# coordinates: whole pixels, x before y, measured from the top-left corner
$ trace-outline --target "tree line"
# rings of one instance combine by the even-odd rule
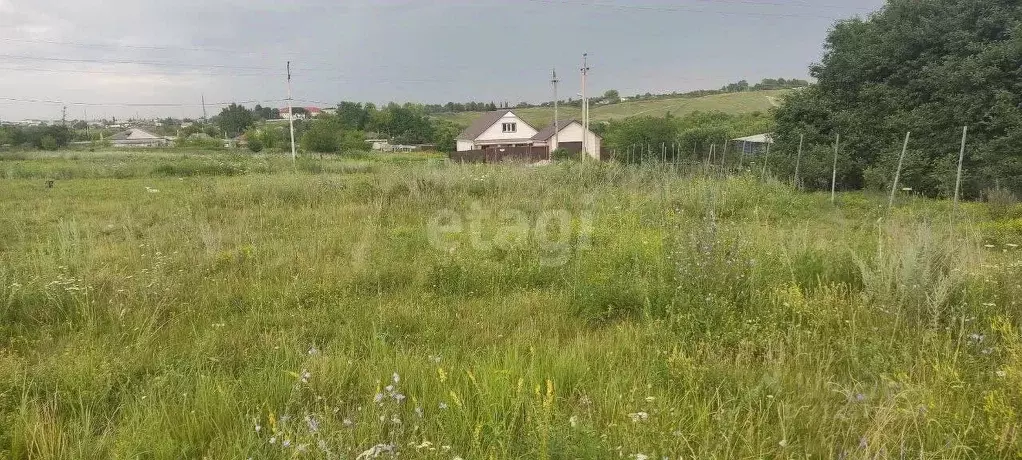
[[[953,193],[963,126],[969,126],[962,188],[966,197],[979,197],[987,189],[1006,188],[1017,193],[1022,192],[1022,5],[1015,0],[889,0],[883,9],[866,19],[852,19],[838,23],[827,36],[823,60],[809,70],[819,83],[790,95],[775,113],[777,150],[794,154],[803,135],[808,150],[802,170],[808,188],[829,188],[834,141],[840,133],[837,185],[842,188],[888,189],[892,184],[906,133],[912,131],[899,184],[930,196],[949,196]],[[791,158],[786,156],[782,165],[790,175]]]
[[[0,147],[7,146],[22,148],[49,150],[55,150],[68,146],[73,139],[73,132],[71,128],[62,125],[32,126],[0,125]]]

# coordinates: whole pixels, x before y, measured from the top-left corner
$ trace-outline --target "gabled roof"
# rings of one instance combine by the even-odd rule
[[[125,140],[155,140],[162,139],[161,137],[140,129],[133,128],[114,134],[108,139],[112,141]]]
[[[552,122],[551,124],[540,131],[534,136],[533,135],[532,140],[537,141],[544,141],[548,140],[554,136],[555,132],[555,126]],[[561,130],[574,123],[582,124],[578,120],[574,119],[568,119],[570,120],[559,121],[557,127]]]
[[[509,109],[500,109],[502,110],[493,111],[485,113],[478,118],[457,136],[457,139],[464,140],[475,140],[484,132],[507,114],[513,111]]]
[[[732,141],[739,141],[751,143],[757,143],[759,144],[774,143],[772,133],[764,133],[740,138],[732,139]]]

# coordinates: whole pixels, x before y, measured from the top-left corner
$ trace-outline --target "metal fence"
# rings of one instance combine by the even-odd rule
[[[496,163],[506,161],[514,161],[531,163],[549,159],[549,153],[547,147],[503,147],[479,150],[475,150],[454,152],[450,153],[450,159],[455,162],[476,163]]]

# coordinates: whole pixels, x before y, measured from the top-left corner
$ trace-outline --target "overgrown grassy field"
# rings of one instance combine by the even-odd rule
[[[296,173],[284,157],[99,153],[0,158],[0,458],[566,458],[1015,458],[1022,454],[1022,341],[1018,299],[1022,274],[1022,210],[1012,205],[964,204],[951,227],[948,203],[905,197],[888,216],[885,197],[847,193],[832,206],[827,195],[800,193],[777,181],[758,182],[753,174],[722,178],[661,168],[589,164],[460,166],[408,155],[387,160],[303,159]]]
[[[719,111],[731,114],[751,113],[756,111],[765,112],[778,103],[780,98],[792,90],[767,90],[713,95],[695,98],[678,98],[642,101],[629,101],[603,106],[590,106],[592,121],[606,121],[639,115],[661,117],[668,113],[679,116],[698,111]],[[514,109],[515,113],[539,130],[552,123],[554,116],[552,107],[538,107],[534,108]],[[436,115],[437,117],[450,120],[465,127],[482,114],[478,112],[461,112]],[[575,118],[581,119],[581,110],[575,107],[561,107],[559,116],[564,120]]]

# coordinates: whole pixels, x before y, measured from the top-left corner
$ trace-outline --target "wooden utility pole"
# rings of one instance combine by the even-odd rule
[[[761,176],[761,180],[765,182],[766,176],[767,168],[772,141],[772,138],[768,137],[767,136],[766,149],[763,161]]]
[[[907,147],[910,139],[910,132],[907,132],[904,141],[903,148],[900,154],[893,182],[889,199],[888,212],[892,209],[900,177],[900,173],[903,165],[903,161],[907,151]]]
[[[958,162],[954,196],[952,215],[952,221],[957,211],[961,183],[961,179],[963,168],[963,163],[967,139],[968,128],[966,125],[963,130],[960,153]]]
[[[831,192],[831,202],[833,205],[836,201],[836,168],[838,156],[840,139],[840,134],[837,134],[834,149],[834,154],[832,171]]]
[[[721,165],[722,173],[723,173],[726,167],[726,155],[730,142],[726,140],[725,139],[724,144],[724,145],[721,156]]]
[[[801,188],[799,180],[800,164],[803,149],[804,135],[803,133],[800,137],[800,141],[798,149],[797,159],[796,163],[794,181],[794,185],[799,188]]]

